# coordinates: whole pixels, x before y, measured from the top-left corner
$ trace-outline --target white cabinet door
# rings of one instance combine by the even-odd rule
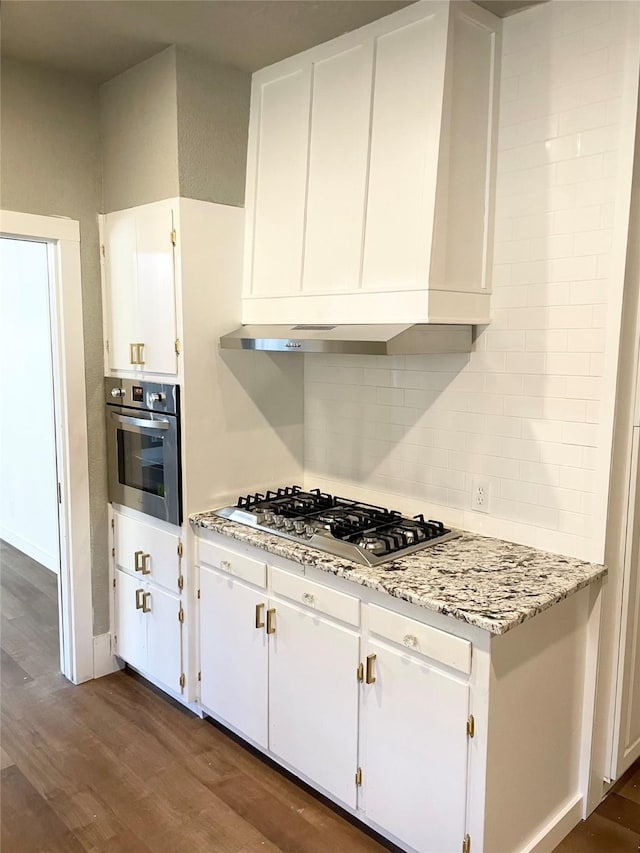
[[[177,366],[175,349],[176,333],[176,316],[174,258],[174,249],[172,240],[173,222],[173,212],[171,206],[166,204],[144,206],[136,210],[137,268],[137,307],[139,340],[143,343],[144,371],[156,373],[175,374]]]
[[[465,829],[467,754],[466,722],[468,718],[469,686],[440,672],[413,656],[371,639],[366,652],[377,655],[372,667],[376,683],[364,685],[361,761],[363,774],[364,811],[369,818],[421,853],[437,853],[459,850]]]
[[[145,584],[119,570],[116,570],[115,603],[115,625],[117,640],[117,655],[134,667],[141,669],[146,669],[147,652],[147,633],[146,622],[142,609],[142,597],[145,590]]]
[[[248,240],[253,235],[252,275],[248,294],[264,296],[300,292],[301,282],[303,235],[306,191],[311,69],[288,65],[277,78],[263,80],[258,74],[254,79],[252,95],[252,111],[258,124],[254,139],[255,173],[253,177],[254,187],[248,185],[247,193],[253,192],[253,219],[248,228]]]
[[[373,42],[358,44],[314,63],[311,115],[311,127],[303,288],[307,292],[352,291],[359,289],[369,136],[373,55]]]
[[[268,670],[267,637],[265,629],[267,602],[265,593],[254,589],[225,573],[201,567],[200,582],[201,704],[256,743],[266,748],[268,744],[267,729],[267,690]]]
[[[177,593],[180,573],[180,558],[178,552],[180,540],[178,535],[121,514],[114,511],[114,542],[116,563],[117,567],[143,580],[157,583]]]
[[[177,335],[174,248],[172,240],[173,224],[173,211],[170,203],[162,202],[105,215],[104,221],[105,271],[105,302],[108,315],[109,369],[165,374],[175,374],[177,369],[175,345]]]
[[[271,607],[275,609],[275,631],[269,638],[269,747],[278,756],[350,807],[356,806],[355,774],[357,767],[358,692],[357,671],[359,660],[360,637],[356,632],[342,627],[299,607],[272,600]]]
[[[442,113],[446,40],[441,31],[446,27],[446,15],[437,15],[431,15],[380,36],[377,40],[363,271],[363,288],[378,290],[403,290],[427,287]]]
[[[109,368],[113,370],[133,370],[131,355],[130,344],[138,341],[137,319],[137,294],[136,231],[135,218],[128,210],[107,215],[104,220],[105,269],[105,305],[108,316]]]
[[[181,603],[179,597],[168,593],[148,583],[145,588],[143,615],[147,625],[147,657],[146,670],[152,677],[165,684],[175,692],[181,692],[182,658],[182,623],[179,618]]]

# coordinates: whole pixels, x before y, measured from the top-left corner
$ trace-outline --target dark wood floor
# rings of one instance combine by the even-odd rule
[[[56,576],[3,543],[0,552],[2,587],[1,681],[2,685],[1,808],[1,848],[4,853],[251,853],[265,851],[296,853],[364,853],[389,849],[357,828],[306,789],[246,749],[209,722],[198,719],[127,670],[74,688],[58,672]],[[575,829],[557,849],[557,853],[638,853],[640,838],[640,769],[637,765],[589,820]]]
[[[56,577],[3,543],[0,555],[2,579],[2,703],[1,848],[4,853],[253,853],[259,851],[298,853],[381,853],[388,848],[366,834],[300,785],[235,742],[227,734],[177,705],[128,670],[74,688],[58,672]]]

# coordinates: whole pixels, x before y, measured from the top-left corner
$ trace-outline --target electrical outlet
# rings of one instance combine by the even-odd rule
[[[474,511],[487,513],[489,512],[490,492],[490,482],[482,479],[474,479],[472,487],[472,508]]]

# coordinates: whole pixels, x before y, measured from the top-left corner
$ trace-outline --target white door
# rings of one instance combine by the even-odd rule
[[[142,608],[145,585],[142,581],[116,569],[115,604],[115,625],[117,640],[117,655],[134,667],[146,671],[147,655],[147,626],[145,616]]]
[[[135,357],[131,345],[139,341],[137,325],[137,296],[136,225],[134,216],[129,210],[109,214],[104,217],[104,250],[105,300],[108,317],[109,366],[110,370],[137,370],[132,361]]]
[[[202,567],[200,572],[201,702],[203,706],[265,749],[268,744],[267,717],[267,695],[268,663],[266,625],[266,611],[268,604],[265,593],[254,589],[227,574]]]
[[[155,205],[147,205],[135,210],[137,254],[137,312],[139,341],[143,344],[142,359],[146,373],[176,374],[177,360],[175,348],[176,334],[176,306],[173,233],[173,212],[170,204],[162,203]]]
[[[147,656],[146,671],[154,678],[166,685],[174,691],[181,692],[182,658],[182,622],[180,618],[181,604],[180,598],[163,590],[152,584],[146,584],[143,602],[143,613],[147,626]]]
[[[347,49],[314,63],[309,154],[309,167],[303,287],[306,292],[353,291],[359,289],[368,155],[373,55],[373,42],[353,45]]]
[[[60,562],[56,444],[48,256],[47,243],[15,239],[0,238],[0,398],[2,402],[0,425],[0,538],[57,574]]]
[[[360,638],[358,634],[302,608],[272,600],[271,607],[275,609],[275,631],[269,638],[269,747],[277,755],[352,808],[356,805],[355,775],[357,767],[358,692],[357,669],[359,661]]]
[[[361,761],[363,772],[363,805],[366,816],[421,853],[446,853],[459,850],[465,831],[467,752],[466,722],[468,718],[469,686],[438,671],[419,659],[375,640],[369,640],[367,652],[376,656],[371,668],[376,682],[364,685]]]

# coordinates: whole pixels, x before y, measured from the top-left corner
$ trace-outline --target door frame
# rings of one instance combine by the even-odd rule
[[[92,604],[88,450],[79,222],[70,219],[0,210],[0,236],[46,243],[48,247],[50,316],[52,336],[52,364],[56,426],[56,458],[59,486],[59,520],[60,566],[58,586],[60,655],[60,667],[63,675],[75,684],[92,679],[94,675],[94,653]]]

